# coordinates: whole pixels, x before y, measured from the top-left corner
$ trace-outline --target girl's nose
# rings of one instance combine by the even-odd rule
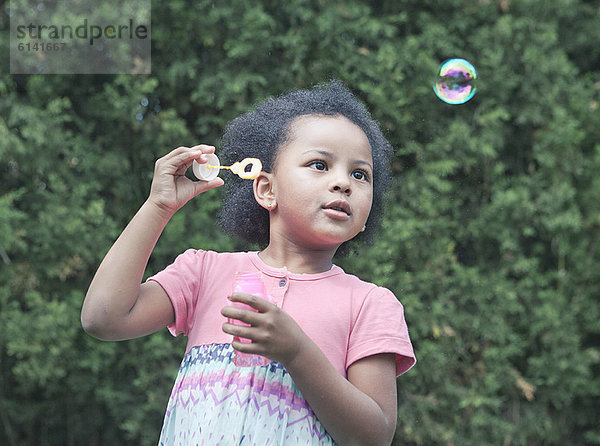
[[[350,195],[351,191],[349,187],[347,188],[343,188],[339,186],[335,186],[334,189],[335,192],[340,191],[344,193],[345,194]]]
[[[335,175],[332,179],[331,187],[330,187],[332,191],[337,192],[341,192],[350,196],[351,192],[351,186],[350,181],[347,175],[339,173]]]

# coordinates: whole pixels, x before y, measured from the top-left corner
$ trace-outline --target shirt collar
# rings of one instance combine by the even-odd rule
[[[266,275],[274,277],[285,277],[296,280],[317,280],[344,273],[342,268],[334,264],[330,270],[322,272],[310,274],[290,272],[286,267],[278,268],[272,267],[263,262],[260,258],[257,251],[248,252],[250,259],[256,268]]]

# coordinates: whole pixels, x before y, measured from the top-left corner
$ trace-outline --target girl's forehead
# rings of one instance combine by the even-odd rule
[[[289,126],[290,130],[296,130],[317,125],[325,126],[330,125],[333,123],[339,123],[343,125],[355,126],[359,129],[361,128],[355,124],[347,117],[341,114],[330,115],[316,114],[307,114],[305,115],[300,115],[292,120]]]
[[[290,123],[285,140],[278,149],[274,161],[274,168],[283,158],[294,157],[310,149],[327,149],[342,148],[344,153],[353,153],[354,157],[372,163],[372,153],[368,138],[363,130],[343,115],[320,115],[313,114],[298,116]]]
[[[350,140],[355,141],[357,145],[365,144],[370,147],[367,136],[361,128],[346,117],[342,115],[304,115],[294,119],[289,126],[289,133],[286,144],[289,145],[295,142],[309,143],[313,142],[318,143],[319,141],[335,143],[340,140]]]

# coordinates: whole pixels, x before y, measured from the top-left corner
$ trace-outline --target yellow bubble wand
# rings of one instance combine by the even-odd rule
[[[209,181],[217,177],[220,169],[227,169],[238,176],[243,179],[253,179],[257,177],[262,170],[262,164],[260,160],[256,158],[246,158],[239,162],[237,162],[230,166],[221,166],[218,157],[214,154],[207,154],[207,163],[201,164],[195,161],[193,163],[193,174],[200,180],[205,181]],[[246,172],[246,168],[251,165],[252,166],[250,170]]]

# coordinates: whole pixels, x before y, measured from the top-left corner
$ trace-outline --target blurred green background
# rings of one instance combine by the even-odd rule
[[[399,378],[397,445],[599,445],[600,408],[600,1],[564,0],[331,1],[323,0],[249,1],[174,1],[152,1],[152,75],[9,75],[9,2],[0,2],[0,349],[0,445],[134,445],[156,444],[164,411],[185,346],[184,339],[173,339],[166,330],[142,339],[116,343],[99,342],[83,333],[78,317],[84,294],[101,259],[148,194],[155,160],[179,145],[217,143],[227,122],[268,96],[338,78],[365,102],[395,148],[394,177],[383,228],[375,244],[336,262],[349,272],[393,290],[402,302],[418,359],[417,367]],[[216,189],[189,202],[169,223],[150,260],[148,275],[162,269],[188,247],[221,250],[248,248],[222,234],[214,223],[222,192]],[[476,96],[464,105],[446,105],[433,94],[431,82],[439,62],[452,57],[463,57],[476,66],[480,79]]]

